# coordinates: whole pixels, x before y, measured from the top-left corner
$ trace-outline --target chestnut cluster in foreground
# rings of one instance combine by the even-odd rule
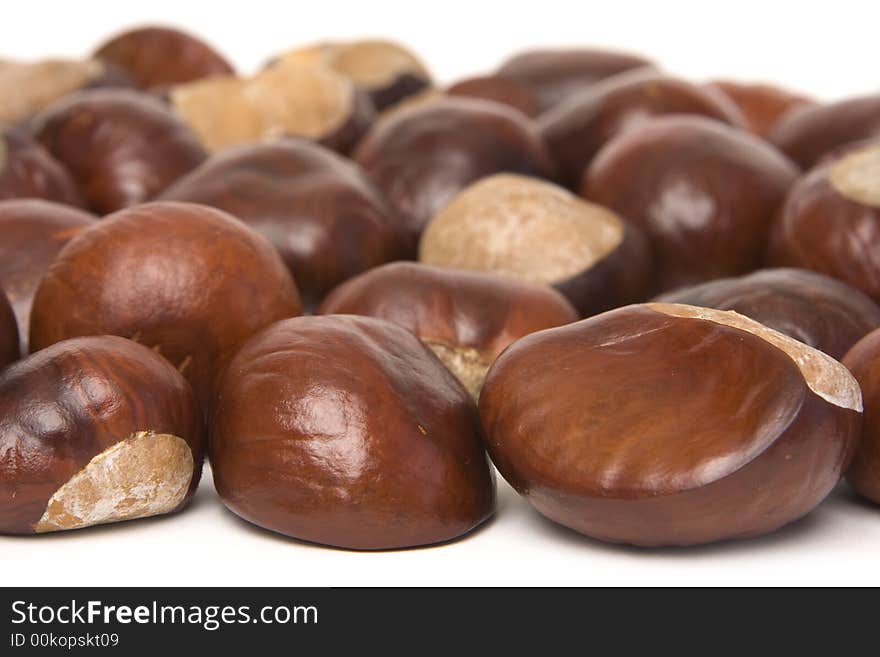
[[[681,79],[643,57],[594,49],[531,50],[451,86],[437,84],[418,55],[388,40],[324,42],[276,53],[257,71],[241,73],[215,48],[177,29],[145,26],[115,36],[82,59],[0,60],[0,532],[28,535],[178,512],[194,494],[207,455],[218,493],[229,510],[253,524],[300,540],[353,549],[389,549],[440,543],[465,535],[494,514],[496,470],[547,518],[598,540],[646,546],[688,545],[767,534],[811,512],[843,478],[870,503],[880,498],[880,95],[823,103],[776,86],[726,81],[699,83]]]

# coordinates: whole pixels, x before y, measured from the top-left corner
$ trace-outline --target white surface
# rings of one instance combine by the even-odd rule
[[[332,37],[385,35],[407,42],[418,50],[442,81],[490,69],[511,51],[534,44],[595,44],[633,50],[653,56],[672,72],[698,79],[713,77],[774,80],[828,99],[878,89],[877,40],[880,6],[875,2],[794,3],[749,2],[729,3],[689,2],[466,1],[414,2],[358,1],[208,3],[153,0],[149,3],[49,2],[17,3],[0,24],[0,56],[28,58],[52,54],[78,55],[86,52],[109,33],[132,23],[158,20],[195,29],[232,57],[243,70],[254,68],[274,52],[306,42]],[[548,523],[501,482],[496,520],[464,540],[437,548],[385,553],[351,553],[301,544],[261,531],[237,519],[219,503],[207,473],[193,506],[178,516],[40,537],[0,538],[1,583],[5,585],[572,585],[732,585],[880,584],[880,510],[860,503],[843,487],[806,519],[767,538],[694,549],[646,551],[602,545]]]

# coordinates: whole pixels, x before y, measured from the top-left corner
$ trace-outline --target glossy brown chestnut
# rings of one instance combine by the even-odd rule
[[[734,311],[828,354],[838,360],[862,337],[880,326],[880,307],[860,291],[840,281],[816,272],[793,268],[761,269],[743,277],[720,279],[676,290],[661,296],[657,301]]]
[[[93,209],[103,214],[150,200],[176,179],[202,162],[206,155],[195,137],[159,100],[145,94],[129,90],[95,90],[71,95],[48,108],[35,119],[36,134],[48,150],[68,168]]]
[[[509,174],[496,174],[474,183],[455,197],[429,223],[420,243],[419,259],[426,264],[495,273],[532,283],[553,286],[565,295],[583,316],[589,315],[649,297],[652,290],[652,263],[649,246],[640,232],[606,208],[583,201],[559,186],[532,178]]]
[[[773,143],[806,170],[816,164],[826,155],[845,145],[855,142],[880,137],[880,95],[871,95],[831,103],[804,107],[788,114],[776,124],[768,137]]]
[[[212,406],[215,378],[245,340],[268,324],[300,313],[301,306],[296,287],[280,256],[266,239],[227,213],[212,208],[186,203],[154,202],[117,212],[75,237],[63,248],[42,281],[35,295],[31,318],[30,346],[33,352],[71,337],[108,334],[126,337],[149,346],[172,362],[189,379],[206,411]]]
[[[487,519],[494,509],[494,480],[484,452],[476,409],[463,387],[413,334],[390,322],[368,317],[329,315],[280,321],[251,339],[234,358],[223,378],[211,433],[210,454],[215,485],[226,506],[242,518],[267,529],[307,541],[353,549],[394,549],[447,541],[463,535]]]
[[[302,139],[281,141],[231,148],[212,156],[202,165],[179,180],[163,193],[162,199],[194,202],[219,208],[242,220],[268,238],[280,253],[294,276],[306,307],[312,308],[337,284],[367,269],[398,258],[402,253],[403,242],[390,208],[383,196],[356,164],[319,145]]]
[[[540,103],[541,111],[545,111],[570,97],[604,79],[634,69],[653,66],[651,61],[636,55],[604,50],[583,48],[579,49],[543,49],[527,51],[513,56],[501,65],[497,72],[498,76],[520,84],[530,89]]]
[[[517,82],[500,77],[491,75],[468,78],[457,82],[449,87],[446,91],[447,95],[469,97],[497,102],[511,107],[520,111],[527,116],[532,117],[538,116],[542,110],[534,93],[527,87]]]
[[[432,83],[431,75],[421,60],[410,50],[400,44],[385,40],[361,40],[357,41],[323,43],[287,52],[275,59],[270,65],[296,63],[327,67],[350,80],[359,88],[366,92],[377,110],[383,110],[430,87]]]
[[[42,146],[21,130],[17,129],[9,129],[0,133],[0,199],[23,198],[41,198],[82,208],[86,203],[69,172],[45,150]]]
[[[772,218],[798,174],[796,166],[769,144],[751,134],[702,117],[680,116],[657,118],[614,139],[599,153],[585,174],[580,195],[613,210],[643,230],[654,249],[659,292],[716,278],[744,274],[760,266]]]
[[[577,312],[561,294],[548,287],[528,284],[508,277],[443,268],[408,262],[398,262],[375,268],[342,284],[325,299],[318,312],[324,314],[348,314],[372,316],[391,321],[411,331],[428,346],[476,399],[489,366],[506,347],[518,338],[536,331],[566,324],[580,319]]]
[[[872,502],[880,504],[880,330],[875,330],[858,342],[843,358],[843,364],[847,366],[860,384],[864,399],[864,420],[861,438],[851,465],[846,473],[847,480],[857,492]]]
[[[773,225],[767,253],[767,262],[770,266],[801,267],[815,270],[832,276],[862,290],[880,304],[880,260],[876,255],[880,240],[880,139],[850,148],[833,158],[829,158],[802,177],[791,190]]]
[[[96,59],[111,63],[123,71],[141,88],[159,88],[212,76],[235,74],[233,68],[227,60],[208,44],[193,35],[176,29],[156,26],[146,26],[127,31],[112,38],[98,47],[94,55]]]
[[[26,534],[66,530],[169,513],[181,509],[193,495],[200,479],[205,441],[201,414],[191,387],[174,367],[146,347],[118,337],[106,336],[67,340],[17,363],[0,374],[0,533]]]
[[[211,152],[251,142],[288,136],[301,136],[323,144],[340,152],[347,152],[364,133],[375,117],[375,108],[367,95],[346,78],[325,67],[294,62],[278,63],[249,78],[228,77],[207,79],[173,87],[168,94],[172,109],[194,132],[205,148]]]
[[[648,304],[621,308],[580,322],[526,336],[507,349],[490,369],[480,399],[480,411],[491,457],[502,474],[538,511],[555,521],[597,539],[644,546],[687,545],[762,535],[806,515],[833,489],[850,458],[861,429],[862,400],[858,384],[848,371],[831,357],[735,313],[674,304]]]
[[[783,117],[795,109],[815,105],[814,101],[801,94],[797,94],[774,85],[759,83],[747,83],[722,80],[709,83],[707,88],[723,95],[735,104],[745,120],[745,125],[750,131],[765,138]]]
[[[412,252],[415,252],[420,234],[433,215],[467,185],[482,177],[504,171],[549,178],[554,173],[547,151],[533,124],[519,112],[496,103],[461,97],[447,97],[416,104],[394,111],[374,125],[356,149],[354,158],[376,182],[396,211]]]
[[[94,223],[96,217],[84,211],[64,205],[36,199],[15,199],[0,202],[0,287],[6,290],[17,319],[22,353],[28,353],[27,340],[33,296],[42,277],[61,248],[77,234]]]
[[[19,333],[13,309],[1,286],[0,288],[0,370],[17,360],[21,354],[19,344]]]
[[[674,114],[700,115],[733,125],[741,125],[744,121],[736,107],[697,85],[650,70],[640,70],[610,78],[563,103],[540,117],[538,125],[565,185],[575,190],[584,171],[601,148],[616,135],[639,126],[653,117]]]

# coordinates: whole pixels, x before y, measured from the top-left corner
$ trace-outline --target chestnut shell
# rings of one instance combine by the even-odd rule
[[[849,368],[860,384],[864,398],[865,413],[862,434],[852,463],[846,474],[847,481],[862,496],[876,504],[880,504],[880,330],[875,330],[858,342],[845,356],[842,362]]]
[[[0,288],[0,370],[19,359],[20,354],[18,329],[12,307],[5,294],[2,288]]]
[[[86,203],[76,184],[67,169],[50,155],[41,145],[21,129],[7,129],[0,134],[0,199],[25,198],[41,198],[77,207],[84,207]]]

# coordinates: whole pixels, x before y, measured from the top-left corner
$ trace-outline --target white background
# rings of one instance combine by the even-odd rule
[[[33,0],[8,7],[0,26],[0,57],[21,58],[84,54],[109,33],[133,23],[159,21],[189,27],[215,44],[244,71],[253,70],[274,52],[306,42],[332,37],[389,36],[414,46],[442,82],[492,69],[509,52],[532,45],[601,45],[636,51],[655,57],[667,70],[698,80],[715,77],[777,81],[824,99],[880,90],[880,5],[876,2],[682,2],[542,0],[535,2],[455,0],[390,2],[378,0],[214,3],[153,0],[147,3],[85,1],[52,3]],[[177,516],[38,537],[0,537],[0,585],[654,585],[815,585],[880,584],[880,509],[861,503],[843,486],[813,514],[776,534],[760,539],[699,548],[650,551],[602,545],[546,522],[500,481],[497,519],[465,540],[439,547],[386,553],[354,553],[301,544],[250,526],[226,511],[215,496],[208,471],[192,507]]]

